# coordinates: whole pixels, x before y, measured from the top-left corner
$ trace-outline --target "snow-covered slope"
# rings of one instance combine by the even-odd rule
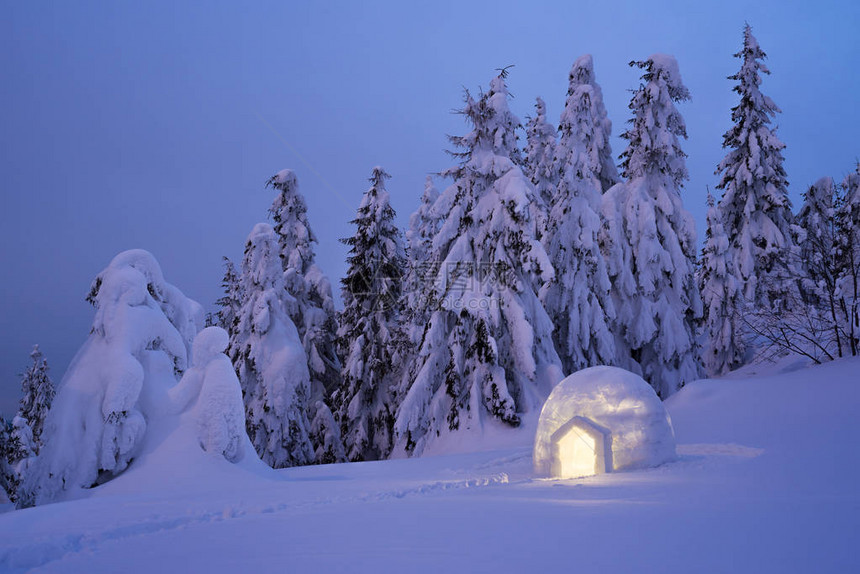
[[[860,428],[856,413],[860,404],[860,359],[848,359],[782,374],[692,382],[666,403],[675,428],[680,459],[657,468],[571,480],[534,479],[531,451],[514,431],[510,447],[493,451],[378,462],[294,468],[274,471],[229,463],[222,458],[190,453],[201,450],[165,438],[162,447],[112,482],[90,492],[89,498],[0,515],[0,571],[77,572],[554,572],[860,572],[856,535],[860,528],[860,492],[858,488]]]

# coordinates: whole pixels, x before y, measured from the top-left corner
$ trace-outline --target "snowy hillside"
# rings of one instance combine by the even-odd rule
[[[116,480],[89,492],[89,498],[0,514],[0,572],[82,572],[556,572],[562,569],[583,572],[857,572],[860,566],[856,537],[860,527],[860,494],[858,490],[860,427],[858,420],[860,359],[848,359],[786,373],[700,381],[690,384],[666,403],[674,424],[680,459],[655,469],[597,476],[575,480],[533,479],[529,429],[511,435],[515,444],[493,451],[387,461],[293,468],[276,471],[257,465],[234,465],[200,451],[181,426]]]

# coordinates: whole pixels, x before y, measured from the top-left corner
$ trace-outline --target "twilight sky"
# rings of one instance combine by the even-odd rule
[[[121,250],[144,247],[160,261],[166,279],[211,310],[220,293],[223,254],[240,262],[244,241],[254,224],[264,220],[273,195],[263,182],[285,166],[295,170],[308,203],[310,222],[319,239],[316,259],[335,285],[344,272],[346,248],[336,240],[353,232],[349,224],[375,164],[393,174],[388,186],[402,225],[416,206],[426,176],[452,165],[445,136],[466,131],[461,117],[450,112],[462,103],[463,88],[485,89],[496,68],[510,65],[511,108],[525,121],[538,95],[546,100],[550,122],[556,123],[564,102],[569,68],[577,56],[591,52],[613,126],[613,151],[620,154],[631,89],[638,85],[639,72],[626,64],[659,51],[675,55],[693,99],[679,107],[687,122],[690,180],[682,194],[703,238],[706,187],[717,182],[713,170],[724,154],[721,145],[736,99],[727,76],[737,72],[743,22],[750,22],[773,71],[761,87],[784,111],[777,119],[794,203],[816,178],[829,174],[841,181],[860,156],[858,98],[860,88],[859,4],[855,1],[657,1],[638,3],[597,1],[521,2],[288,2],[254,3],[20,2],[0,1],[0,168],[3,202],[0,211],[0,414],[13,415],[20,390],[18,374],[28,365],[30,348],[38,342],[46,353],[56,384],[87,335],[94,311],[83,299],[94,276]]]

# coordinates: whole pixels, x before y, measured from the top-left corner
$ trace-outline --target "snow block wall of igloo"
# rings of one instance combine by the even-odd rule
[[[577,476],[655,466],[674,459],[676,455],[674,433],[668,413],[650,385],[638,375],[619,368],[602,366],[581,370],[567,377],[556,386],[543,406],[538,425],[534,449],[534,469],[538,476],[571,478]]]

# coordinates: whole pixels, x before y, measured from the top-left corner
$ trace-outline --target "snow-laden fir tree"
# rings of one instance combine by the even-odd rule
[[[241,290],[241,278],[233,263],[229,258],[225,256],[223,262],[225,269],[221,284],[223,292],[223,296],[216,301],[219,308],[216,314],[216,319],[215,323],[226,331],[231,338],[235,335],[236,330],[238,323],[238,317],[242,302],[243,296]]]
[[[414,378],[417,366],[417,351],[423,337],[432,309],[432,304],[428,299],[428,285],[433,283],[439,267],[438,262],[433,259],[432,242],[438,231],[444,215],[437,212],[435,206],[439,193],[433,182],[432,176],[428,175],[425,182],[425,187],[417,210],[411,214],[406,232],[406,247],[407,267],[402,284],[402,294],[400,322],[395,337],[394,347],[401,365],[401,375],[394,391],[396,397],[395,402],[405,395]]]
[[[342,241],[350,247],[348,259],[349,268],[342,282],[343,311],[340,315],[338,337],[341,355],[344,359],[341,386],[335,395],[336,415],[340,423],[348,458],[353,461],[382,459],[388,456],[393,446],[393,429],[395,412],[394,393],[396,378],[401,372],[395,347],[402,291],[402,275],[406,265],[406,257],[385,183],[390,176],[380,167],[375,167],[370,178],[371,187],[364,195],[353,223],[356,227],[355,235]]]
[[[18,414],[8,423],[0,416],[0,485],[11,502],[19,502],[19,488],[36,456],[38,447],[28,421]]]
[[[710,376],[718,376],[743,365],[745,350],[741,333],[741,314],[743,306],[739,281],[736,276],[728,240],[723,224],[723,216],[709,191],[707,198],[708,205],[706,238],[700,263],[700,289],[703,302],[703,322],[705,329],[706,339],[702,354],[705,371]]]
[[[801,292],[806,302],[816,307],[829,307],[834,303],[832,299],[836,289],[835,263],[836,221],[835,215],[836,187],[832,177],[822,177],[804,193],[802,206],[795,219],[795,228],[798,232],[796,241],[800,258],[798,265],[801,279]]]
[[[410,217],[405,236],[408,267],[403,283],[403,314],[402,321],[408,340],[414,345],[419,345],[429,314],[428,303],[424,297],[427,283],[432,282],[438,269],[432,253],[432,242],[439,229],[443,216],[433,208],[440,194],[434,185],[432,176],[428,175],[418,208]]]
[[[34,458],[39,452],[42,442],[41,438],[46,417],[53,401],[55,393],[54,386],[48,374],[48,365],[37,344],[35,345],[30,355],[32,363],[22,375],[22,396],[19,403],[19,408],[8,429],[7,441],[4,458],[1,465],[6,491],[12,501],[18,501],[17,488],[24,478]]]
[[[431,256],[433,239],[438,231],[441,220],[441,216],[432,209],[440,194],[434,184],[432,176],[428,175],[425,181],[425,185],[418,208],[410,217],[406,235],[407,249],[410,260],[419,261],[425,261]]]
[[[23,394],[20,400],[17,416],[25,420],[31,431],[33,442],[33,450],[37,455],[42,442],[42,436],[45,419],[53,401],[55,394],[54,385],[48,374],[48,364],[38,345],[35,345],[30,355],[32,363],[24,373],[22,379],[22,388]]]
[[[565,374],[596,365],[612,365],[616,363],[616,349],[611,327],[615,314],[606,265],[598,243],[601,226],[600,203],[604,188],[617,180],[617,173],[610,161],[609,132],[611,126],[603,107],[600,89],[595,82],[591,55],[577,59],[571,71],[568,96],[559,127],[561,137],[555,151],[554,162],[559,178],[549,217],[549,228],[553,230],[545,244],[556,276],[542,287],[540,297],[555,327],[553,335]]]
[[[838,288],[840,307],[846,319],[848,331],[848,341],[852,355],[857,355],[860,350],[858,346],[860,335],[860,163],[858,163],[854,172],[846,176],[842,184],[841,198],[836,212],[837,238],[837,251],[836,256]]]
[[[491,82],[489,91],[476,100],[467,93],[463,112],[474,129],[465,136],[452,138],[462,163],[445,173],[455,181],[442,193],[434,208],[446,216],[433,242],[433,259],[441,262],[435,283],[428,285],[426,300],[432,302],[430,318],[417,357],[416,374],[400,406],[395,427],[397,452],[418,455],[439,436],[450,432],[479,431],[487,424],[519,425],[522,414],[538,408],[552,387],[561,377],[559,360],[552,343],[552,325],[533,288],[538,276],[546,282],[554,273],[540,242],[533,209],[536,200],[533,188],[518,165],[517,142],[518,119],[509,111],[504,71]]]
[[[569,83],[566,102],[559,126],[560,141],[554,157],[554,171],[559,174],[563,173],[571,157],[572,142],[583,148],[584,157],[579,161],[588,162],[590,177],[596,177],[599,183],[600,192],[604,193],[619,180],[618,172],[613,160],[610,140],[612,125],[604,105],[602,91],[595,77],[592,56],[588,54],[578,58],[574,63],[569,74]]]
[[[682,82],[676,60],[671,56],[657,54],[644,61],[630,63],[643,69],[642,84],[634,93],[629,106],[633,113],[629,128],[622,136],[629,143],[622,155],[623,176],[628,180],[612,187],[603,197],[602,209],[613,237],[622,238],[624,245],[609,253],[608,261],[617,313],[616,330],[630,353],[628,361],[620,360],[620,366],[639,371],[664,399],[698,376],[699,368],[694,332],[702,311],[701,299],[694,275],[696,236],[693,218],[683,207],[680,190],[688,174],[679,138],[686,138],[685,123],[674,103],[689,99],[689,92]]]
[[[340,381],[340,366],[336,346],[337,323],[330,281],[315,263],[314,245],[317,241],[308,221],[305,199],[300,192],[297,177],[292,170],[282,170],[268,180],[267,185],[273,188],[277,193],[269,212],[275,223],[274,230],[277,236],[286,289],[296,301],[289,308],[290,316],[297,329],[307,356],[311,386],[308,404],[308,417],[311,422],[311,439],[314,445],[315,461],[319,463],[338,462],[344,460],[342,441],[330,407],[331,394],[337,389]]]
[[[553,165],[556,143],[556,129],[546,121],[546,108],[543,99],[537,97],[535,107],[535,116],[527,119],[526,129],[527,143],[522,169],[527,178],[531,181],[534,187],[536,201],[535,206],[539,232],[543,235],[553,231],[547,228],[547,216],[555,195],[555,190],[558,179],[558,174]]]
[[[306,356],[297,330],[288,313],[288,308],[296,303],[284,287],[284,275],[279,256],[280,251],[275,233],[270,225],[261,222],[255,226],[247,240],[242,265],[241,286],[244,297],[236,332],[230,345],[237,355],[235,363],[244,398],[248,435],[261,459],[274,469],[307,464],[314,461],[314,451],[309,438],[310,423],[307,418],[307,405],[310,394],[310,384]]]
[[[14,462],[19,459],[19,446],[12,436],[12,425],[0,415],[0,504],[15,500],[18,487],[18,477]]]
[[[721,175],[717,188],[723,191],[720,208],[733,253],[736,275],[741,282],[744,299],[754,308],[779,309],[790,286],[791,241],[790,228],[792,217],[782,153],[784,146],[770,126],[772,118],[781,111],[772,100],[760,92],[761,74],[771,73],[762,61],[766,56],[753,35],[750,26],[745,25],[742,50],[734,55],[742,60],[740,71],[728,78],[738,82],[733,89],[740,95],[740,102],[732,110],[733,127],[724,135],[723,147],[730,150],[717,168],[716,173]]]

